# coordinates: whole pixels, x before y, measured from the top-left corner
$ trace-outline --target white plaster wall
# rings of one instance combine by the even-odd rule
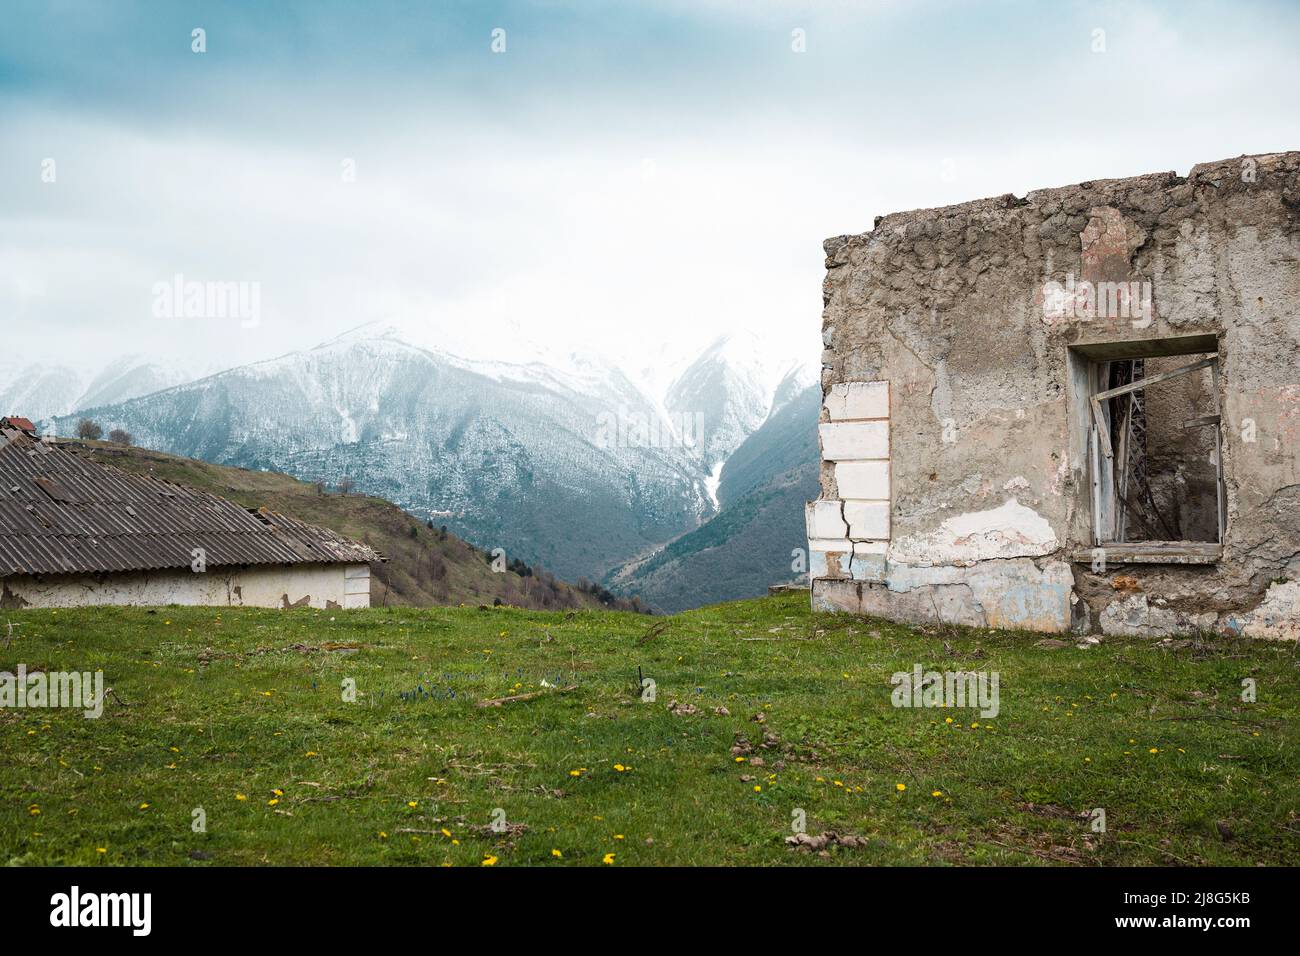
[[[66,575],[14,576],[0,579],[0,591],[6,606],[22,603],[34,607],[63,607],[113,605],[163,606],[171,604],[191,606],[225,606],[347,608],[369,606],[369,567],[364,564],[350,565],[300,565],[253,567],[192,572],[188,569],[113,573],[104,575]]]
[[[889,561],[925,567],[943,565],[967,565],[986,560],[1050,555],[1060,547],[1052,526],[1044,517],[1012,498],[996,508],[957,515],[945,519],[937,529],[927,534],[902,537],[893,542],[889,550]]]

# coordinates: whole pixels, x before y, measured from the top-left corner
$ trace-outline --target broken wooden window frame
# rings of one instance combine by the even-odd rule
[[[1179,344],[1176,340],[1122,343],[1092,343],[1081,356],[1089,359],[1086,378],[1088,384],[1086,424],[1087,432],[1086,448],[1090,497],[1092,550],[1075,552],[1073,559],[1080,562],[1137,563],[1209,564],[1220,560],[1226,531],[1226,490],[1224,481],[1221,382],[1218,348],[1172,351]],[[1183,428],[1215,427],[1215,484],[1217,541],[1122,540],[1129,501],[1117,499],[1124,491],[1116,487],[1115,447],[1108,410],[1104,408],[1102,402],[1129,394],[1130,404],[1119,440],[1126,443],[1132,423],[1133,396],[1139,391],[1206,368],[1211,370],[1214,413],[1184,421]],[[1172,370],[1112,388],[1099,389],[1098,375],[1112,361],[1199,353],[1206,356]],[[1113,355],[1097,355],[1093,350],[1116,350]],[[1127,476],[1126,470],[1117,479],[1122,483]],[[1107,540],[1107,530],[1115,540]]]

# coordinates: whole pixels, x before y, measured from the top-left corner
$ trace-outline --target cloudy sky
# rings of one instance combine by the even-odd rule
[[[637,356],[695,349],[724,330],[751,329],[784,354],[818,355],[823,238],[867,230],[881,213],[1086,180],[1188,168],[1196,162],[1300,147],[1300,5],[1292,2],[1040,2],[695,0],[480,2],[32,2],[5,0],[0,51],[0,324],[23,359],[92,364],[116,353],[147,352],[212,369],[307,347],[364,322],[393,321],[430,342],[514,358],[524,342]],[[155,316],[156,285],[179,274],[189,281],[258,283],[259,321]],[[205,31],[206,52],[193,52],[195,28]]]

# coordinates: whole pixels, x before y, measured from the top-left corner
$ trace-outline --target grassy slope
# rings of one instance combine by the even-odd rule
[[[74,711],[0,710],[0,861],[31,864],[479,864],[492,856],[502,865],[616,864],[1245,864],[1300,863],[1300,679],[1292,646],[1235,642],[1170,650],[1136,640],[1112,640],[1088,650],[1034,648],[1035,635],[948,631],[926,633],[876,621],[811,615],[802,595],[708,607],[671,618],[665,631],[642,641],[648,619],[627,613],[394,608],[349,612],[132,608],[11,612],[19,637],[0,653],[0,668],[102,669],[116,692],[98,721]],[[938,669],[998,670],[1002,713],[988,721],[968,711],[894,709],[889,675],[918,663]],[[794,809],[806,810],[809,834],[831,829],[866,837],[867,845],[817,857],[784,846]],[[474,701],[539,690],[541,680],[578,689],[483,710]],[[760,743],[767,731],[780,745],[751,752],[766,762],[734,760],[734,738]],[[483,827],[497,807],[526,830],[498,835]],[[638,666],[658,683],[658,702],[640,702],[635,685]],[[1080,813],[1105,807],[1109,832],[1094,835]],[[1258,682],[1258,704],[1240,703],[1242,678]],[[674,717],[665,706],[673,700],[690,701],[700,712]],[[340,700],[343,679],[356,680],[358,703]],[[206,811],[206,833],[190,829],[196,807]],[[357,642],[356,652],[317,649],[330,642]]]
[[[514,606],[540,608],[603,607],[596,598],[563,582],[521,576],[511,571],[493,572],[483,552],[455,536],[429,528],[388,501],[365,495],[322,494],[312,485],[280,473],[235,468],[107,442],[68,442],[96,461],[212,492],[246,507],[265,507],[309,523],[326,527],[375,547],[390,560],[373,569],[371,592],[372,605],[490,604],[496,599]]]

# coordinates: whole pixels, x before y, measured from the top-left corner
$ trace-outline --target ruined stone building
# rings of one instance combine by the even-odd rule
[[[815,609],[1036,631],[1150,635],[1195,631],[1294,639],[1300,636],[1300,153],[1290,152],[1197,165],[1185,178],[1171,172],[1043,190],[882,217],[868,233],[829,239],[825,251],[821,498],[808,506],[811,591]]]

